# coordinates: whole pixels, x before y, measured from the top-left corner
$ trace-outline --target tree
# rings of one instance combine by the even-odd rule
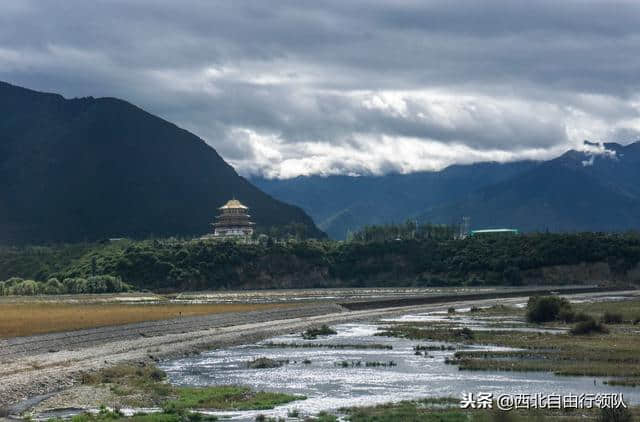
[[[556,320],[559,317],[561,310],[570,310],[572,305],[564,298],[556,296],[534,296],[529,298],[526,315],[527,321],[537,323],[547,322]]]
[[[503,272],[503,278],[506,283],[512,285],[522,285],[522,278],[519,267],[513,266],[508,266]]]

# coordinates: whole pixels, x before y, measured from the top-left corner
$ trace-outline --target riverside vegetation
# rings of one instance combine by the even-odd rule
[[[517,410],[508,412],[495,410],[460,410],[457,399],[444,397],[391,403],[377,406],[345,408],[340,409],[340,413],[347,415],[342,419],[351,422],[395,422],[399,421],[416,422],[574,422],[580,421],[609,422],[631,422],[637,419],[640,414],[639,408],[624,409],[552,410]],[[217,417],[195,413],[181,414],[172,413],[140,414],[125,418],[118,412],[109,411],[104,408],[97,415],[87,414],[73,417],[71,422],[199,422],[218,421]],[[306,422],[339,422],[338,417],[324,410],[313,416],[301,416],[295,409],[288,413],[289,418]],[[259,414],[255,419],[256,422],[284,422],[291,419],[269,417]],[[62,422],[62,420],[52,420],[49,422]]]
[[[450,316],[450,321],[437,324],[416,322],[393,324],[379,335],[445,342],[461,346],[471,344],[497,345],[517,349],[510,351],[483,351],[459,350],[446,363],[458,365],[460,370],[550,371],[558,375],[569,375],[603,377],[607,378],[607,383],[615,385],[640,386],[640,343],[637,332],[640,321],[640,299],[610,302],[571,304],[563,298],[553,297],[531,297],[525,309],[500,306],[487,309],[477,309],[471,313],[472,317],[479,320],[488,316],[502,315],[511,319],[518,318],[530,324],[527,328],[544,329],[527,331],[505,328],[501,330],[472,330],[467,327],[460,328],[458,322],[459,316]]]
[[[20,295],[27,296],[31,296],[41,294],[72,294],[95,293],[119,293],[133,291],[133,287],[125,283],[118,277],[110,275],[99,275],[101,276],[77,277],[68,277],[60,281],[57,277],[52,277],[44,281],[25,280],[19,277],[12,277],[5,281],[0,283],[0,296]]]
[[[316,328],[310,328],[305,331],[301,335],[303,339],[308,340],[313,340],[320,336],[325,336],[336,335],[338,332],[328,326],[325,324],[321,326]]]
[[[534,362],[543,361],[545,365],[532,369],[557,372],[566,362],[574,368],[591,368],[595,371],[604,371],[599,375],[612,376],[608,371],[621,365],[615,380],[632,385],[633,369],[638,367],[638,343],[629,335],[640,315],[640,300],[613,302],[571,304],[562,298],[552,297],[531,297],[525,309],[500,305],[489,308],[474,307],[472,312],[454,312],[445,317],[450,321],[437,324],[415,322],[409,323],[389,323],[389,329],[381,334],[425,340],[437,340],[446,344],[417,344],[414,351],[451,350],[469,343],[495,344],[517,347],[517,351],[503,352],[480,352],[458,351],[450,362],[470,370],[506,369],[494,366],[495,362]],[[124,364],[95,373],[86,374],[81,381],[86,384],[109,389],[117,399],[117,405],[109,404],[115,411],[102,410],[98,415],[83,415],[75,417],[72,422],[103,422],[120,420],[130,422],[195,422],[215,420],[215,416],[197,414],[197,409],[236,410],[268,409],[297,400],[304,400],[303,396],[253,391],[242,386],[182,387],[167,384],[164,372],[151,365]],[[580,420],[605,421],[631,421],[638,417],[639,408],[610,410],[587,409],[571,410],[530,409],[505,412],[481,409],[461,409],[457,398],[427,398],[367,407],[342,408],[335,412],[324,412],[314,415],[303,415],[291,408],[288,417],[311,422],[335,422],[342,420],[353,422],[430,421],[576,421]],[[599,324],[607,321],[608,333],[570,334],[552,334],[547,332],[481,331],[459,326],[462,318],[485,319],[497,324],[495,317],[502,316],[511,321],[518,319],[534,328],[566,329],[575,324],[569,315],[584,315]],[[127,418],[118,413],[117,407],[124,406],[160,406],[162,413],[148,415],[140,414]],[[337,361],[335,365],[344,368],[396,366],[394,361]],[[262,365],[263,357],[247,363],[259,362],[256,370],[280,366],[280,361],[275,365]],[[258,415],[255,420],[279,422],[286,419]],[[524,364],[509,370],[532,370]],[[463,367],[467,362],[475,362],[478,366]],[[590,375],[579,370],[576,375]],[[302,366],[311,361],[301,361]],[[537,318],[546,322],[535,322]]]
[[[428,422],[532,422],[551,421],[574,422],[588,420],[602,422],[629,422],[636,419],[640,412],[638,408],[630,409],[574,409],[553,410],[545,409],[532,409],[507,411],[475,409],[461,409],[457,398],[444,397],[442,398],[429,398],[418,400],[413,400],[366,407],[357,407],[341,409],[347,415],[346,420],[353,422],[393,422],[397,421]]]
[[[563,234],[543,233],[509,236],[475,236],[465,239],[452,239],[451,230],[420,231],[421,226],[399,230],[382,226],[378,228],[367,228],[348,242],[309,239],[275,243],[268,241],[247,244],[232,242],[169,239],[136,241],[130,240],[85,244],[30,247],[0,247],[0,281],[0,294],[87,293],[130,289],[164,291],[220,289],[397,286],[459,286],[596,283],[605,280],[626,284],[640,281],[640,235],[634,233],[618,234],[596,233]],[[22,277],[29,282],[11,277]]]
[[[108,387],[117,398],[115,408],[122,406],[142,407],[147,406],[160,406],[163,410],[162,414],[153,416],[157,420],[199,420],[190,414],[193,409],[237,410],[254,410],[271,409],[275,406],[306,398],[303,396],[269,392],[257,392],[242,386],[182,387],[173,386],[165,382],[166,375],[163,371],[152,365],[121,364],[95,373],[85,374],[82,378],[82,384],[104,387]]]
[[[134,405],[158,405],[162,407],[162,412],[149,414],[139,413],[131,417],[124,417],[116,407],[110,411],[103,405],[98,414],[84,414],[72,417],[72,422],[205,422],[220,420],[215,416],[197,413],[197,409],[236,410],[254,410],[270,409],[278,405],[304,399],[304,397],[278,393],[255,392],[245,387],[233,386],[222,386],[195,388],[191,387],[173,387],[165,382],[165,373],[153,366],[121,365],[85,377],[84,383],[99,386],[108,386],[120,399],[120,403],[130,403]],[[353,422],[389,422],[402,421],[425,422],[461,422],[465,421],[484,422],[559,421],[568,422],[586,420],[602,422],[629,422],[635,420],[640,413],[637,407],[626,409],[566,409],[562,410],[540,409],[517,410],[506,412],[481,409],[460,409],[459,399],[447,397],[404,401],[373,406],[344,408],[339,409],[337,413],[343,416],[342,420]],[[314,415],[302,415],[295,408],[288,411],[288,417],[307,422],[336,422],[340,419],[334,414],[324,411]],[[260,414],[255,418],[256,422],[279,422],[289,419],[268,417]]]

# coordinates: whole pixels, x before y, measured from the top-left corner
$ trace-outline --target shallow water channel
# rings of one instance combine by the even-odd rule
[[[414,345],[440,345],[444,343],[374,336],[385,320],[378,324],[355,323],[333,326],[339,334],[312,340],[303,340],[299,333],[276,337],[260,343],[210,351],[197,356],[166,362],[161,366],[168,374],[171,383],[178,385],[200,386],[233,384],[249,386],[255,390],[273,391],[304,395],[308,398],[266,411],[226,412],[210,412],[237,420],[253,420],[256,415],[286,416],[289,409],[298,409],[301,414],[314,414],[323,410],[333,410],[343,407],[370,405],[417,398],[450,396],[461,397],[462,393],[490,392],[496,394],[556,394],[623,393],[626,403],[640,404],[640,389],[627,387],[609,387],[593,377],[574,377],[556,376],[550,373],[533,372],[459,371],[457,366],[445,364],[445,358],[453,356],[453,350],[428,351],[429,357],[414,355]],[[269,343],[364,345],[380,344],[393,346],[391,350],[381,349],[264,347]],[[259,357],[290,361],[281,367],[269,369],[247,369],[247,362]],[[399,319],[406,321],[437,321],[447,318],[441,313],[405,315]],[[393,361],[397,366],[377,367],[365,367],[366,362],[386,362]],[[504,348],[481,346],[466,346],[464,350],[511,350]],[[361,362],[360,366],[341,367],[341,361]],[[471,328],[480,330],[483,323],[474,319]],[[496,320],[485,323],[493,325]]]

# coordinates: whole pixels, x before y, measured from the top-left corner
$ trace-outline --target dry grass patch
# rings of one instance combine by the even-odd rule
[[[43,303],[24,303],[22,304],[0,304],[0,338],[7,338],[106,326],[168,319],[180,317],[197,316],[229,312],[244,312],[294,306],[287,304],[151,304],[141,305],[111,304],[65,304]]]

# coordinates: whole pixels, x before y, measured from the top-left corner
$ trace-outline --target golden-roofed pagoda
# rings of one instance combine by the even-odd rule
[[[232,199],[219,208],[220,213],[216,218],[216,222],[212,224],[214,231],[213,237],[218,238],[236,238],[241,237],[248,238],[252,236],[254,223],[250,221],[250,216],[248,213],[249,208],[236,199]]]
[[[239,201],[235,199],[230,199],[226,204],[219,208],[220,209],[241,209],[248,210],[248,208]]]

